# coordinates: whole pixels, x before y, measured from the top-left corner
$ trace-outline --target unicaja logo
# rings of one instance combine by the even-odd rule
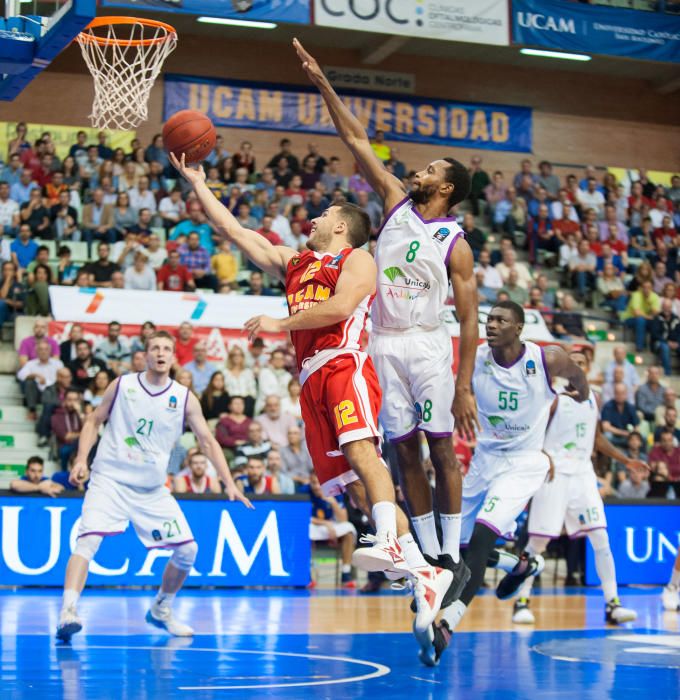
[[[652,527],[639,528],[631,527],[626,527],[626,553],[630,561],[637,563],[643,563],[651,560],[657,563],[672,562],[677,554],[679,543],[675,544],[663,533]]]
[[[551,31],[561,33],[565,33],[576,34],[575,19],[566,19],[562,17],[557,17],[547,16],[543,14],[530,12],[517,12],[517,21],[519,26],[530,29],[535,29],[541,31]]]

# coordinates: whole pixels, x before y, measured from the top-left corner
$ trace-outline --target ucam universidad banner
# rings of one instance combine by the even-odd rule
[[[314,24],[321,26],[417,37],[493,45],[509,45],[508,0],[417,0],[395,0],[359,2],[355,0],[314,0]]]
[[[456,147],[521,152],[532,152],[532,110],[528,108],[412,97],[347,92],[340,97],[371,135],[377,130],[384,130],[387,140],[394,142],[413,142]],[[217,127],[230,127],[335,135],[335,129],[322,98],[314,88],[193,77],[169,73],[164,79],[164,120],[179,110],[192,109],[205,113]]]
[[[310,555],[309,525],[311,513],[310,500],[304,497],[274,497],[252,500],[255,508],[251,510],[218,496],[179,497],[180,505],[186,516],[198,545],[198,556],[185,586],[306,586],[310,579]],[[83,499],[78,496],[56,498],[8,495],[0,497],[0,580],[3,585],[31,585],[62,586],[67,561],[75,546]],[[123,534],[106,537],[90,565],[88,585],[159,585],[163,569],[173,550],[144,548],[131,526]]]
[[[101,6],[106,7],[126,7],[151,12],[177,13],[253,21],[260,21],[279,22],[293,24],[310,24],[311,0],[101,0]]]
[[[618,584],[666,584],[670,577],[676,555],[680,546],[680,503],[676,500],[652,501],[641,499],[637,501],[625,501],[621,503],[605,503],[605,510],[609,538],[615,563]],[[599,579],[596,572],[592,547],[588,544],[586,556],[586,585],[599,585]]]
[[[680,17],[659,12],[647,12],[580,4],[558,0],[512,0],[512,32],[513,44],[525,44],[575,52],[619,56],[644,60],[664,62],[680,62]]]

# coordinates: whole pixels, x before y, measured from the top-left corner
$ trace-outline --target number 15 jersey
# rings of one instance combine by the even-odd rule
[[[542,450],[551,407],[555,397],[542,348],[534,343],[526,341],[521,354],[513,364],[506,366],[497,364],[488,344],[480,345],[477,351],[473,380],[473,387],[478,408],[479,419],[482,429],[477,438],[477,447],[485,452],[517,452]]]
[[[183,432],[188,390],[173,380],[163,389],[144,385],[143,374],[128,374],[120,377],[105,429],[92,466],[93,474],[101,473],[121,484],[142,489],[154,489],[163,485],[167,477],[166,471],[171,451]]]

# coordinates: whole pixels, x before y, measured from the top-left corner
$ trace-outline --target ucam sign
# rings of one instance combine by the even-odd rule
[[[552,31],[560,33],[576,34],[575,21],[573,18],[556,17],[540,13],[528,12],[517,12],[516,20],[520,27],[535,29],[541,31]]]
[[[254,511],[218,498],[201,497],[181,499],[181,505],[191,526],[199,548],[198,557],[187,581],[187,586],[306,586],[310,577],[310,545],[308,533],[310,506],[306,498],[280,498],[256,501]],[[67,561],[76,543],[82,499],[78,497],[51,498],[0,496],[0,581],[4,585],[62,585]],[[131,527],[123,534],[106,538],[90,566],[89,585],[155,585],[159,583],[164,565],[172,551],[161,549],[145,549],[137,539]]]

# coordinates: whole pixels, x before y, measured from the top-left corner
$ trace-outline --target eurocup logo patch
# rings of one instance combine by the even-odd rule
[[[177,397],[173,395],[169,397],[169,401],[168,406],[169,409],[176,410],[177,408]]]
[[[434,233],[433,238],[438,241],[444,242],[446,238],[450,235],[451,230],[445,227],[440,228]]]
[[[336,255],[331,261],[324,266],[325,268],[330,269],[338,269],[340,260],[342,259],[342,253]]]
[[[536,374],[536,366],[534,361],[532,360],[528,360],[525,366],[526,375],[529,376],[535,376]]]

